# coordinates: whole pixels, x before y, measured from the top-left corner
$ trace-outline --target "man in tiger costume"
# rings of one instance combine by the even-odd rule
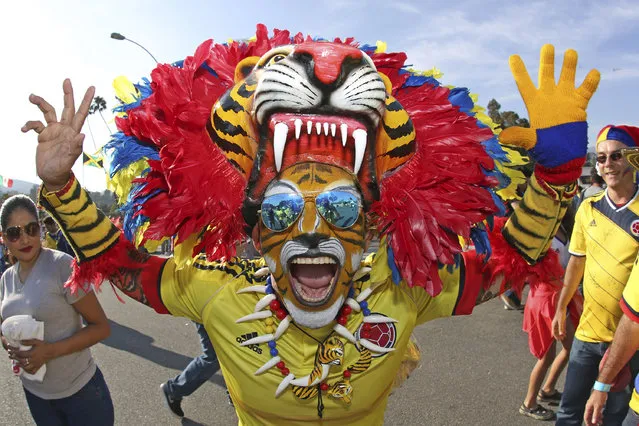
[[[271,37],[261,24],[253,40],[223,44],[205,43],[181,63],[159,65],[152,73],[152,83],[132,86],[119,82],[119,129],[109,146],[111,183],[124,205],[125,225],[121,232],[97,209],[70,170],[82,150],[82,128],[95,89],[90,88],[76,112],[70,80],[64,82],[64,109],[59,121],[51,104],[34,95],[29,99],[43,111],[46,123],[29,121],[22,130],[38,132],[37,171],[43,182],[39,202],[61,225],[77,256],[71,287],[107,280],[134,299],[162,313],[186,317],[204,324],[214,345],[241,424],[381,424],[388,396],[403,362],[414,354],[409,335],[415,326],[435,318],[471,313],[474,306],[529,278],[562,274],[546,251],[576,187],[587,148],[586,107],[599,82],[599,74],[593,70],[578,89],[574,86],[577,52],[567,51],[558,85],[554,79],[554,49],[548,44],[541,50],[540,89],[535,88],[520,57],[511,57],[511,68],[530,115],[532,129],[508,129],[499,135],[501,143],[525,146],[538,163],[520,207],[505,224],[496,222],[489,244],[486,226],[502,209],[494,190],[503,189],[506,154],[497,142],[497,129],[473,102],[466,89],[442,87],[432,74],[404,68],[405,53],[384,53],[384,46],[359,45],[352,39],[324,42],[278,30]],[[172,235],[177,243],[174,257],[167,259],[141,254],[135,246],[149,247]],[[233,257],[235,245],[250,235],[263,258],[243,259]],[[381,238],[376,254],[363,259],[370,238]],[[475,250],[462,253],[460,239],[474,243]]]

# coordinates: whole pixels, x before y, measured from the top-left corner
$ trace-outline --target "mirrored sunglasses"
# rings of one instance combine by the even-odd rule
[[[24,226],[14,226],[8,227],[4,234],[5,238],[10,242],[15,242],[19,240],[21,236],[23,231],[30,237],[39,236],[40,232],[40,227],[39,223],[34,221]]]
[[[361,207],[361,202],[357,196],[349,192],[334,190],[320,193],[314,200],[318,212],[331,225],[342,229],[349,228],[357,221]],[[270,230],[278,232],[285,230],[295,223],[302,213],[304,208],[304,199],[301,195],[289,193],[285,194],[276,194],[265,198],[261,207],[261,219],[265,226]]]

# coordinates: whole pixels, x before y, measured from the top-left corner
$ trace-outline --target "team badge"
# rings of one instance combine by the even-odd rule
[[[394,323],[390,322],[388,323],[380,323],[370,324],[369,335],[367,339],[373,343],[382,347],[383,348],[393,348],[395,345],[397,337],[397,331]],[[364,324],[363,322],[358,328],[355,335],[356,339],[360,340],[362,328]],[[386,353],[377,353],[373,352],[371,357],[377,358],[386,355]],[[378,313],[374,314],[385,316],[385,315]]]
[[[630,230],[632,234],[636,237],[639,237],[639,220],[635,220],[631,223],[630,228]]]

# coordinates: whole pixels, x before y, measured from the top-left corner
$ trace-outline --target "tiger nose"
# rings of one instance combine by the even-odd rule
[[[320,81],[326,85],[331,84],[337,79],[341,72],[342,65],[347,58],[358,60],[362,60],[362,52],[357,48],[347,45],[323,42],[310,42],[298,45],[295,49],[295,53],[305,53],[310,55],[314,62],[314,70],[315,74]]]

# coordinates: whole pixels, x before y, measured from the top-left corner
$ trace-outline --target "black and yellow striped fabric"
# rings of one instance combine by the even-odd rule
[[[117,242],[120,234],[119,229],[113,225],[104,213],[100,211],[92,201],[88,193],[81,187],[73,175],[67,187],[58,194],[54,192],[45,192],[43,185],[40,189],[39,203],[54,219],[60,226],[64,235],[74,251],[79,262],[90,260],[104,253]]]
[[[583,201],[577,213],[569,250],[571,254],[586,257],[583,282],[584,300],[584,309],[575,335],[581,340],[588,342],[611,342],[622,314],[619,302],[630,276],[639,248],[639,205],[638,194],[624,206],[615,206],[605,192]]]
[[[528,263],[533,265],[545,255],[561,223],[563,217],[577,190],[576,182],[566,187],[560,187],[538,182],[534,173],[529,182],[529,186],[518,207],[511,216],[504,228],[502,233],[506,241],[519,252]]]
[[[217,101],[212,110],[210,118],[207,124],[207,130],[211,139],[220,149],[231,164],[241,171],[244,176],[249,177],[258,147],[258,139],[254,131],[254,125],[251,113],[252,103],[256,87],[256,80],[254,75],[250,75],[247,79],[237,84]]]

